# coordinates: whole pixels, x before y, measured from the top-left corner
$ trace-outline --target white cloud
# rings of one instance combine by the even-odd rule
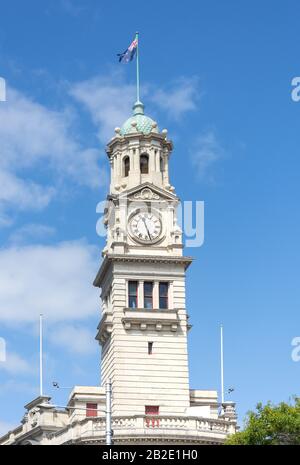
[[[198,80],[194,78],[186,78],[184,77],[169,84],[168,88],[162,89],[154,89],[154,91],[149,94],[149,98],[156,104],[168,113],[168,116],[176,120],[180,119],[186,112],[194,110],[198,107],[199,94],[198,87]]]
[[[11,224],[11,209],[16,214],[18,210],[40,210],[46,207],[61,188],[61,183],[75,183],[92,188],[98,188],[107,184],[108,180],[106,165],[103,157],[103,164],[98,164],[104,154],[94,147],[83,145],[79,140],[77,128],[78,114],[72,106],[55,111],[14,89],[8,88],[6,101],[0,107],[0,226]],[[89,112],[96,127],[100,141],[105,144],[113,135],[115,126],[119,126],[130,116],[132,104],[135,100],[135,86],[125,82],[122,70],[104,76],[100,76],[71,85],[69,93],[77,103],[82,103]],[[196,109],[198,95],[197,80],[192,78],[182,78],[161,89],[145,83],[143,94],[147,100],[168,113],[170,117],[178,119],[187,112]],[[47,172],[47,180],[40,181],[38,175]]]
[[[49,338],[52,343],[61,347],[65,349],[69,352],[73,354],[87,355],[93,353],[97,350],[97,344],[95,338],[96,333],[86,328],[81,325],[63,325],[55,326],[55,330],[50,333]]]
[[[213,181],[213,176],[211,170],[212,165],[222,157],[223,151],[217,140],[215,135],[213,131],[209,131],[204,133],[198,137],[194,145],[194,149],[191,153],[192,164],[193,163],[195,167],[199,178],[202,179],[205,177],[207,181]]]
[[[24,244],[33,240],[38,240],[48,238],[55,234],[55,228],[48,226],[40,224],[33,223],[31,224],[26,224],[21,227],[17,229],[11,234],[9,238],[9,242],[15,244]]]
[[[99,76],[73,85],[70,90],[71,96],[84,105],[86,109],[90,112],[93,122],[99,127],[98,132],[98,136],[101,142],[105,143],[113,137],[114,133],[114,128],[121,125],[127,118],[131,116],[131,109],[136,99],[135,94],[135,86],[125,83],[122,71],[106,76]],[[184,77],[169,84],[169,86],[162,89],[146,83],[143,87],[142,93],[146,100],[155,105],[167,113],[169,117],[178,120],[187,112],[196,109],[199,96],[197,79]]]
[[[26,181],[16,176],[0,166],[0,217],[2,212],[5,218],[5,212],[3,210],[8,203],[18,207],[19,210],[24,210],[30,208],[34,210],[39,210],[48,205],[56,190],[52,187],[44,187],[35,183],[30,180]]]
[[[105,171],[99,168],[100,151],[92,147],[83,147],[79,142],[74,129],[77,114],[69,108],[58,111],[52,110],[34,101],[16,90],[9,88],[7,94],[7,101],[0,105],[0,214],[3,222],[7,221],[7,210],[11,207],[18,210],[33,209],[37,210],[46,207],[53,197],[58,185],[62,182],[73,182],[93,188],[97,188],[106,183]],[[50,187],[31,178],[40,170],[46,170],[49,177]]]
[[[28,322],[36,322],[40,313],[44,313],[45,321],[52,322],[83,319],[91,315],[95,315],[99,310],[99,292],[92,286],[99,264],[99,250],[83,241],[65,242],[50,246],[38,245],[19,247],[15,246],[0,250],[0,321],[10,324],[19,325]]]
[[[115,73],[108,76],[99,76],[73,85],[70,90],[70,94],[77,100],[84,105],[91,115],[94,123],[99,127],[98,134],[100,140],[104,143],[108,142],[114,135],[114,128],[121,125],[131,114],[131,108],[135,100],[135,88],[133,85],[125,84],[121,73]]]
[[[24,359],[16,353],[10,352],[8,351],[6,355],[6,360],[0,363],[0,370],[3,370],[11,374],[25,374],[32,373],[32,368],[30,364]]]

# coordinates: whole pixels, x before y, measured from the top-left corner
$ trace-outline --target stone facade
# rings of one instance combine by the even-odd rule
[[[216,444],[224,442],[225,438],[237,430],[234,402],[219,405],[216,391],[190,390],[189,379],[187,338],[190,327],[185,298],[185,285],[186,271],[193,259],[183,256],[182,232],[177,222],[177,208],[180,202],[169,180],[169,162],[173,146],[165,129],[160,133],[156,122],[144,115],[143,105],[138,101],[134,107],[134,115],[120,128],[116,128],[114,137],[107,146],[107,153],[111,168],[111,181],[104,221],[107,228],[107,242],[102,254],[103,260],[94,282],[101,290],[102,312],[96,338],[101,346],[101,373],[102,387],[75,387],[70,396],[67,408],[61,410],[52,406],[47,398],[39,398],[26,406],[27,412],[20,427],[0,439],[0,444],[30,443],[37,444],[105,443],[105,398],[104,385],[109,378],[112,384],[112,425],[114,443],[197,444]],[[91,418],[90,405],[97,406]]]
[[[227,436],[235,432],[236,428],[236,422],[233,402],[224,404],[224,413],[221,418],[218,414],[217,392],[213,391],[192,391],[190,393],[190,406],[186,413],[181,415],[144,415],[131,412],[127,415],[114,415],[112,420],[113,438],[115,444],[161,444],[222,444]],[[39,397],[26,406],[26,412],[19,427],[9,432],[0,439],[0,445],[40,445],[105,444],[105,389],[101,387],[87,386],[75,386],[70,395],[67,409],[61,410],[50,406],[48,397]],[[97,415],[93,417],[86,417],[86,406],[87,402],[97,403]]]

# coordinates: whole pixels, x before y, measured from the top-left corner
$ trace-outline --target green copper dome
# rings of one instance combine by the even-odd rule
[[[139,101],[134,104],[133,109],[133,116],[126,120],[122,126],[120,131],[121,135],[125,135],[134,133],[139,132],[144,134],[148,134],[152,132],[158,133],[157,123],[149,117],[144,114],[144,105]]]

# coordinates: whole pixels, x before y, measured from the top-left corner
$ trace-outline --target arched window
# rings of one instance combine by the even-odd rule
[[[130,168],[130,161],[129,156],[126,156],[123,160],[123,173],[124,177],[128,177]]]
[[[142,154],[140,157],[140,170],[142,174],[148,174],[149,170],[149,158],[148,154]]]
[[[164,161],[162,155],[160,158],[160,171],[163,172],[164,170]]]

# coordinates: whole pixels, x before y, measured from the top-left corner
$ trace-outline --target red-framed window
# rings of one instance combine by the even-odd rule
[[[131,308],[137,308],[138,306],[138,282],[136,281],[129,281],[128,284],[128,307]]]
[[[160,282],[159,285],[159,309],[168,309],[168,295],[169,283],[167,282]]]
[[[159,415],[159,406],[145,406],[145,415]]]
[[[98,406],[97,403],[87,403],[86,406],[86,417],[97,417],[97,410]]]
[[[151,309],[153,308],[153,282],[144,281],[144,308]]]

